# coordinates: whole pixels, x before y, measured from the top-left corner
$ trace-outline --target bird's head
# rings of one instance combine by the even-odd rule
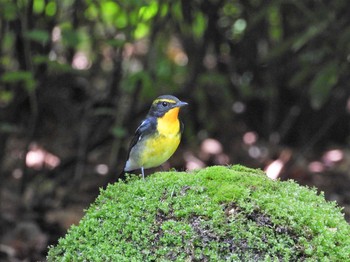
[[[163,95],[161,96],[160,96],[154,100],[148,114],[150,116],[158,117],[162,117],[166,115],[165,114],[169,113],[169,116],[172,115],[177,118],[180,107],[182,107],[187,105],[189,104],[180,100],[176,97],[171,95]]]

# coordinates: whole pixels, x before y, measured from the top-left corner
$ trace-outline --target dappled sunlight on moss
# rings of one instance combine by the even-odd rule
[[[345,221],[338,207],[332,202],[326,202],[323,195],[317,195],[315,190],[300,186],[292,181],[282,182],[268,179],[261,170],[256,170],[237,165],[232,167],[215,166],[193,172],[161,172],[151,175],[144,181],[132,175],[126,182],[118,182],[108,186],[91,206],[78,226],[73,226],[57,246],[50,249],[48,260],[83,260],[94,261],[102,259],[110,261],[127,261],[131,259],[142,261],[167,260],[208,260],[213,261],[236,260],[281,260],[286,261],[303,259],[320,260],[343,260],[350,256],[350,227]]]

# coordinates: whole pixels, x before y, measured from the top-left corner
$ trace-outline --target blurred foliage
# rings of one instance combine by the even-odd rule
[[[191,103],[191,114],[185,116],[187,140],[190,146],[196,146],[199,140],[208,137],[217,137],[230,150],[232,138],[250,130],[256,131],[260,138],[271,143],[302,147],[306,150],[315,146],[326,146],[323,140],[328,139],[329,143],[347,143],[349,127],[348,103],[349,95],[350,20],[348,16],[350,5],[347,1],[287,1],[277,0],[268,2],[259,0],[241,1],[211,0],[207,1],[163,0],[135,1],[92,0],[60,1],[49,0],[13,1],[0,0],[0,125],[15,127],[16,133],[20,132],[27,144],[34,140],[49,139],[50,131],[45,129],[45,123],[74,123],[64,136],[71,136],[71,148],[76,149],[87,143],[82,161],[86,160],[89,150],[106,141],[123,139],[134,129],[136,121],[147,110],[146,105],[157,95],[167,93],[174,94]],[[119,152],[125,152],[125,144],[117,142],[113,144],[114,160],[110,164],[117,167]],[[64,152],[57,151],[57,155],[74,157],[79,150]],[[235,112],[235,102],[240,102],[244,109]],[[5,149],[1,148],[0,161],[5,155]],[[82,125],[87,131],[82,137]],[[5,144],[8,137],[6,131]]]

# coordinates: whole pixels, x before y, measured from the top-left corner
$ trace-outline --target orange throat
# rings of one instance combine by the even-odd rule
[[[162,118],[162,120],[163,120],[170,123],[177,121],[179,112],[179,109],[181,108],[177,107],[175,108],[174,108],[170,110],[165,114],[164,115]]]
[[[178,118],[178,116],[180,108],[178,107],[177,107],[168,111],[163,117],[159,118],[158,119],[158,124],[157,128],[159,132],[160,133],[166,135],[175,135],[179,133],[180,128],[180,124]]]

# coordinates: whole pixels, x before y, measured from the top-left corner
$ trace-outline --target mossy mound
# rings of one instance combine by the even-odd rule
[[[108,186],[91,206],[78,226],[72,226],[66,236],[60,240],[57,246],[49,248],[48,261],[241,261],[305,261],[347,261],[350,257],[350,227],[334,202],[325,202],[323,195],[317,195],[315,190],[300,186],[292,181],[283,182],[270,180],[260,171],[238,166],[229,167],[213,166],[193,173],[177,172],[164,172],[156,173],[145,180],[133,176],[127,183],[119,182]]]

